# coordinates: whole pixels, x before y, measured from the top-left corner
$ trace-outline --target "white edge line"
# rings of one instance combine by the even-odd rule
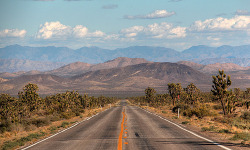
[[[195,133],[184,128],[179,125],[168,120],[154,113],[150,112],[149,111],[144,109],[137,106],[135,106],[147,112],[148,113],[152,114],[170,123],[187,132],[197,137],[207,141],[222,148],[227,150],[231,150],[231,149],[224,146],[218,143],[206,138],[199,135]]]
[[[89,120],[94,117],[100,114],[100,112],[98,112],[98,113],[90,117],[88,117],[83,120],[79,122],[77,122],[71,126],[54,134],[48,137],[37,142],[33,144],[28,146],[28,147],[23,148],[22,150],[25,150],[30,148],[38,144],[51,138],[55,136],[68,130],[80,124],[85,121]],[[109,108],[101,112],[104,112],[108,110],[109,109],[111,108]]]

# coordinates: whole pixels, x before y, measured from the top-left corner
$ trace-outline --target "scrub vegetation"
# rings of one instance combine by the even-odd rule
[[[73,91],[66,91],[68,92],[48,96],[44,98],[40,97],[38,93],[39,87],[35,84],[29,83],[18,94],[18,98],[12,97],[7,94],[0,94],[0,135],[3,139],[7,135],[12,135],[17,136],[19,132],[27,132],[34,131],[39,128],[46,126],[50,126],[54,122],[59,121],[63,121],[62,123],[56,127],[51,126],[49,130],[53,133],[58,129],[67,127],[74,122],[70,122],[64,121],[78,116],[81,119],[86,110],[89,113],[85,115],[87,116],[92,115],[89,110],[105,107],[106,105],[116,103],[117,99],[103,96],[97,97],[89,97],[87,94],[81,95],[77,92]],[[17,146],[23,146],[27,142],[33,139],[37,139],[45,135],[45,133],[38,132],[25,136],[27,137],[16,138],[13,140],[3,142],[5,143],[0,143],[2,149],[9,149],[13,148]]]
[[[130,102],[136,105],[146,108],[150,108],[166,116],[167,115],[172,113],[172,119],[178,119],[177,114],[179,108],[179,113],[182,119],[181,124],[187,125],[191,124],[195,125],[194,121],[200,128],[202,132],[211,132],[215,133],[228,134],[229,138],[227,139],[236,140],[244,140],[240,143],[249,144],[250,138],[250,132],[249,134],[250,126],[250,113],[249,109],[250,101],[250,88],[248,88],[244,91],[241,91],[240,88],[228,89],[232,83],[230,77],[225,74],[223,70],[218,72],[218,76],[212,76],[212,87],[211,92],[201,92],[192,82],[186,87],[183,88],[180,83],[169,83],[168,88],[166,94],[157,94],[154,88],[148,87],[145,91],[145,96],[137,97],[131,97]]]

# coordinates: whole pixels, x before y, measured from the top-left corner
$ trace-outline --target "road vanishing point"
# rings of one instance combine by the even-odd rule
[[[123,150],[193,150],[230,150],[231,148],[212,141],[189,130],[182,126],[172,122],[160,116],[154,114],[135,106],[131,106],[127,104],[126,100],[121,100],[120,105],[115,107],[113,107],[81,122],[76,125],[61,132],[51,136],[34,144],[24,148],[30,150]]]

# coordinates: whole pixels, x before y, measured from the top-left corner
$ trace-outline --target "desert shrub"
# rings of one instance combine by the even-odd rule
[[[60,114],[55,113],[52,115],[46,116],[49,117],[50,121],[53,122],[61,120]]]
[[[11,129],[11,122],[6,120],[4,120],[0,122],[0,133],[4,133],[4,132],[12,130]]]
[[[198,106],[192,109],[190,108],[185,110],[183,113],[184,116],[192,117],[194,115],[198,117],[198,118],[202,118],[206,116],[209,116],[210,114],[209,108],[208,110],[206,106],[205,108],[205,105],[201,105],[203,106]]]
[[[221,123],[228,123],[228,124],[232,122],[232,118],[226,117],[214,117],[213,121],[215,121]]]
[[[5,141],[2,147],[1,146],[2,150],[14,149],[13,148],[15,147],[19,145],[20,144],[16,141],[7,141],[6,143]]]
[[[61,127],[65,128],[65,127],[69,125],[69,122],[62,122]]]
[[[51,123],[49,118],[47,117],[43,118],[34,119],[32,120],[32,124],[33,124],[38,127],[40,127],[48,125]]]
[[[230,123],[231,126],[234,126],[241,129],[245,129],[249,130],[250,128],[250,122],[246,120],[241,118],[242,117],[235,117],[231,119],[232,121]]]
[[[76,111],[75,114],[75,116],[80,116],[81,112],[80,114],[80,111]]]
[[[215,105],[212,107],[216,110],[222,110],[222,106],[218,104],[219,105]]]
[[[178,117],[177,116],[173,116],[172,119],[178,119]]]
[[[163,110],[162,113],[166,114],[167,112]]]
[[[183,115],[189,117],[189,118],[193,116],[192,108],[191,110],[190,108],[186,110],[183,112]]]
[[[241,133],[237,133],[230,139],[233,140],[242,140],[246,141],[250,140],[250,133],[243,132]]]
[[[250,124],[245,122],[237,121],[235,121],[235,123],[234,121],[232,125],[240,129],[245,129],[250,130]]]
[[[217,132],[222,133],[230,133],[232,132],[227,129],[222,129]]]
[[[173,106],[172,112],[177,113],[178,112],[178,108],[180,108],[180,112],[182,112],[188,109],[190,109],[190,106],[186,104],[177,104],[174,108]]]
[[[247,111],[243,112],[243,113],[240,117],[246,120],[250,121],[250,111]]]
[[[210,114],[208,109],[204,106],[196,108],[195,109],[194,107],[193,112],[198,118],[202,118],[206,116],[210,116],[208,115]]]
[[[19,146],[23,146],[25,143],[34,139],[38,139],[46,134],[43,132],[39,132],[41,133],[33,133],[25,137],[23,137],[19,139],[12,141],[8,141],[4,142],[3,147],[2,145],[2,150],[14,149],[12,148]]]
[[[57,129],[57,127],[55,126],[51,126],[49,129],[51,133],[54,133]]]
[[[190,121],[186,121],[182,122],[182,124],[188,124],[189,122]]]
[[[73,118],[71,117],[76,116],[71,112],[62,112],[61,114],[61,118],[68,119]]]
[[[207,131],[216,131],[217,127],[213,126],[209,126],[211,127],[202,127],[201,130],[202,132]]]

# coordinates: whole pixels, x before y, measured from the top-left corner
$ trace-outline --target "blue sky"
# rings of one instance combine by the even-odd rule
[[[172,48],[178,50],[183,50],[194,45],[205,45],[212,46],[231,45],[233,46],[250,44],[250,0],[151,0],[0,0],[0,47],[4,47],[8,45],[17,44],[25,46],[65,46],[76,49],[85,46],[95,46],[112,49],[137,45],[158,46]]]

